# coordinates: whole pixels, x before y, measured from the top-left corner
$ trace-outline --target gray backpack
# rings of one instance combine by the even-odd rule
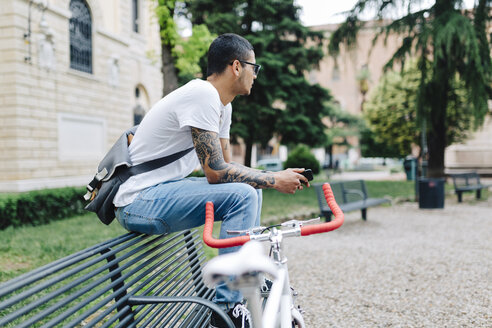
[[[86,205],[85,209],[95,213],[104,224],[108,225],[115,219],[113,200],[121,184],[132,176],[159,168],[175,161],[182,157],[191,151],[194,147],[175,153],[171,155],[159,158],[133,166],[132,165],[128,151],[129,139],[129,135],[134,135],[138,126],[135,126],[124,132],[110,149],[98,166],[97,173],[92,180],[87,186],[87,192],[84,196],[85,201],[91,201]]]

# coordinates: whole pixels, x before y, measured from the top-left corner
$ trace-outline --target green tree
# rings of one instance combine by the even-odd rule
[[[412,144],[419,145],[421,134],[416,118],[417,114],[417,96],[421,76],[414,59],[407,62],[406,68],[399,73],[392,71],[386,72],[378,85],[371,93],[369,99],[364,106],[364,117],[373,136],[373,146],[376,150],[383,151],[396,157],[403,157],[411,153]],[[463,82],[456,77],[450,80],[450,92],[453,96],[449,98],[446,111],[446,146],[464,140],[472,126],[472,117],[468,114],[471,110],[466,98],[466,89]],[[366,146],[371,142],[370,133],[364,136],[369,137]]]
[[[490,46],[486,36],[486,23],[490,18],[489,13],[491,0],[479,0],[475,8],[470,13],[459,9],[463,2],[459,0],[436,0],[433,5],[426,9],[418,9],[414,7],[417,2],[406,0],[359,0],[348,14],[346,21],[333,34],[328,48],[332,54],[338,53],[340,44],[344,42],[349,45],[355,45],[357,34],[363,25],[358,16],[369,8],[375,8],[377,19],[388,17],[396,10],[407,9],[407,14],[383,27],[379,36],[397,32],[403,36],[401,44],[385,67],[392,67],[395,62],[403,62],[410,54],[418,57],[419,78],[416,102],[418,122],[426,122],[426,131],[428,152],[428,176],[433,177],[444,177],[444,149],[449,143],[447,130],[455,127],[447,118],[450,102],[457,98],[459,88],[455,88],[456,80],[463,84],[467,92],[466,97],[471,106],[463,108],[465,115],[472,118],[475,128],[481,125],[487,112],[487,100],[492,94],[490,89],[491,69]]]
[[[175,60],[172,54],[174,48],[175,48],[179,35],[177,32],[177,26],[174,20],[175,6],[175,0],[157,0],[156,9],[155,9],[159,24],[161,41],[161,55],[163,79],[163,96],[167,95],[178,87],[178,73],[176,69]]]
[[[252,146],[256,143],[266,144],[275,134],[286,144],[303,143],[311,146],[322,145],[326,142],[325,127],[321,119],[329,112],[325,103],[331,99],[329,92],[318,85],[312,85],[306,81],[305,72],[316,67],[323,56],[322,46],[323,34],[309,30],[300,23],[297,7],[292,0],[234,0],[217,2],[212,0],[189,0],[186,5],[191,15],[193,24],[205,24],[214,34],[235,33],[243,36],[251,42],[255,49],[256,61],[263,67],[254,85],[251,95],[247,97],[237,97],[233,104],[234,112],[231,133],[235,138],[242,138],[246,145],[245,164],[250,166]]]
[[[205,25],[197,25],[192,27],[192,36],[186,39],[180,37],[177,31],[177,25],[175,21],[175,16],[180,14],[185,15],[184,8],[178,6],[183,3],[175,0],[157,0],[155,11],[159,23],[161,40],[161,53],[163,80],[163,96],[173,91],[180,85],[197,76],[201,71],[199,64],[201,57],[205,54],[214,38]]]
[[[360,130],[360,149],[362,157],[371,157],[394,158],[401,158],[402,154],[400,150],[387,144],[383,142],[379,142],[376,134],[369,128],[366,126]]]
[[[328,102],[328,115],[323,119],[327,127],[325,131],[327,138],[324,146],[329,155],[330,160],[329,167],[334,168],[333,157],[333,146],[350,146],[347,138],[354,137],[361,137],[361,132],[365,126],[362,119],[358,116],[351,114],[340,107],[340,105],[333,102]]]

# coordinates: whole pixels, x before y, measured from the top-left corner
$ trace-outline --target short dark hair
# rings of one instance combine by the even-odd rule
[[[250,42],[244,38],[236,34],[230,33],[219,35],[209,47],[208,56],[207,77],[215,73],[219,74],[223,72],[230,63],[234,60],[240,60],[247,61],[250,54],[250,52],[254,50]]]

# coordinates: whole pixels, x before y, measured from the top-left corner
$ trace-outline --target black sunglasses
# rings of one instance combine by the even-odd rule
[[[241,60],[238,59],[239,62],[246,64],[252,65],[253,66],[253,70],[256,77],[257,76],[261,68],[261,65],[245,61]],[[232,62],[228,65],[232,65],[234,63]]]

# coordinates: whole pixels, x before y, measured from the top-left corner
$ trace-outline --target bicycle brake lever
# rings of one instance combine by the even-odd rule
[[[316,217],[318,218],[315,218],[303,221],[297,220],[293,220],[287,221],[281,224],[282,226],[286,227],[290,227],[290,226],[294,227],[297,225],[301,226],[315,223],[320,221],[320,217]]]
[[[301,222],[301,225],[306,225],[313,224],[319,222],[320,222],[320,217],[316,217],[318,218],[314,218],[304,221]]]
[[[266,227],[258,226],[260,227],[255,227],[251,229],[245,230],[226,230],[227,234],[233,235],[237,235],[245,233],[250,235],[255,233],[263,231],[265,228]]]
[[[299,224],[300,221],[296,220],[291,220],[281,223],[281,226],[284,227],[294,227],[298,224]]]
[[[237,235],[245,233],[249,233],[249,230],[226,230],[227,234],[233,235]]]

